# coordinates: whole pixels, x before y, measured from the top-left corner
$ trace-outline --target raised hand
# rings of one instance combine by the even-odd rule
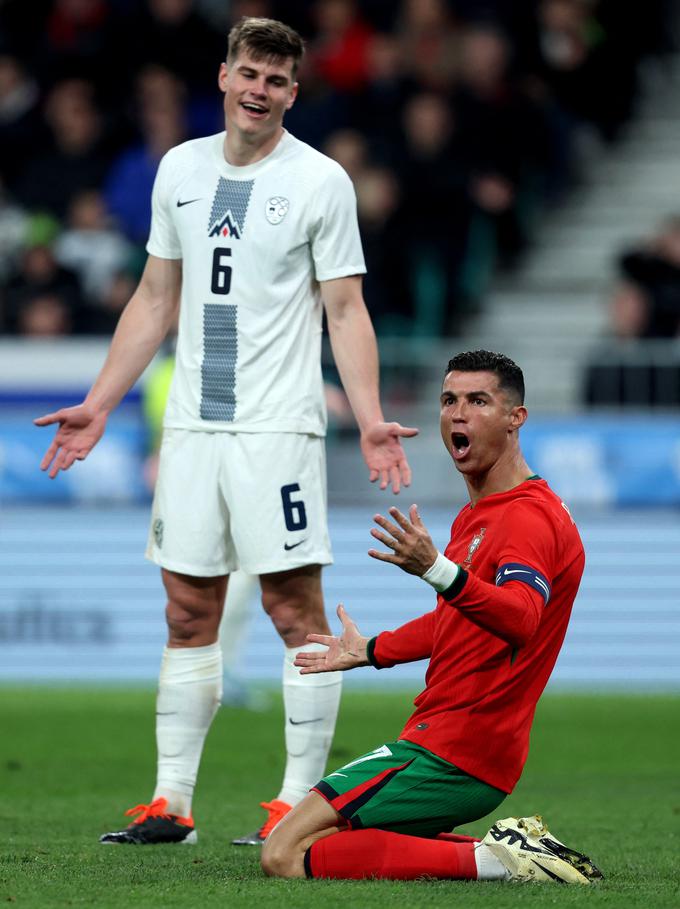
[[[294,665],[300,668],[300,674],[307,674],[345,670],[368,665],[367,650],[368,638],[361,635],[356,625],[347,613],[342,604],[337,606],[337,613],[342,625],[342,633],[340,637],[330,635],[308,634],[306,639],[310,643],[324,644],[328,649],[324,651],[302,651],[297,654],[294,661]]]
[[[383,530],[371,529],[371,535],[393,551],[390,553],[372,549],[368,550],[368,555],[376,559],[394,564],[411,574],[421,577],[433,564],[437,556],[437,550],[432,541],[429,534],[418,513],[416,504],[409,508],[409,518],[407,518],[395,507],[389,508],[389,513],[396,523],[393,523],[381,515],[375,515],[374,520]]]
[[[402,426],[396,422],[380,422],[374,424],[362,433],[360,443],[363,456],[370,472],[369,477],[370,483],[380,479],[380,489],[385,489],[390,481],[393,493],[398,494],[402,484],[409,487],[411,480],[411,471],[400,441],[400,437],[411,437],[417,435],[419,429]]]
[[[59,471],[69,469],[75,460],[83,460],[89,453],[103,435],[106,425],[107,416],[105,412],[97,411],[85,404],[63,409],[35,419],[34,424],[38,426],[46,426],[58,423],[59,427],[56,432],[53,440],[40,464],[40,470],[49,471],[50,478],[54,479]]]

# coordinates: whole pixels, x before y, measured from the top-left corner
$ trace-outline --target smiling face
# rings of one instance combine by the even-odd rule
[[[457,468],[470,481],[496,473],[513,472],[520,457],[517,432],[526,420],[527,412],[513,393],[501,387],[497,375],[489,371],[454,371],[445,376],[440,402],[440,427],[443,441]]]
[[[254,59],[245,45],[234,60],[229,59],[220,67],[219,86],[225,94],[224,109],[228,133],[237,134],[239,140],[258,147],[277,141],[281,131],[284,114],[294,103],[298,87],[293,74],[294,61],[292,57]]]

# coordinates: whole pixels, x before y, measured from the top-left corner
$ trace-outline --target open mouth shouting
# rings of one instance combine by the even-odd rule
[[[456,460],[461,460],[465,458],[469,452],[470,448],[470,442],[468,437],[466,434],[459,432],[453,432],[451,435],[451,453],[455,461]]]

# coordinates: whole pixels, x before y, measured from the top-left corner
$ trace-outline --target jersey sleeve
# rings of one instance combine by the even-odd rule
[[[311,249],[316,280],[320,282],[365,273],[366,269],[359,232],[355,192],[350,178],[340,166],[336,165],[330,170],[316,195],[316,204],[311,226]]]
[[[432,652],[436,609],[408,622],[393,631],[384,631],[369,642],[368,655],[370,661],[375,668],[388,668],[400,663],[415,661],[431,657]]]
[[[525,500],[519,500],[507,510],[502,530],[503,540],[497,554],[495,583],[489,583],[462,569],[452,587],[440,596],[476,624],[516,647],[524,646],[537,630],[543,610],[549,603],[553,578],[559,573],[558,558],[558,529],[554,517],[540,504]]]
[[[519,648],[525,646],[532,638],[540,624],[544,602],[541,596],[527,584],[515,583],[500,588],[461,569],[457,584],[440,595],[443,600],[481,628],[493,634],[512,646]]]
[[[171,216],[172,195],[171,190],[172,166],[168,152],[161,161],[156,176],[152,193],[152,217],[150,234],[146,248],[149,253],[160,258],[171,259],[182,259],[182,251],[180,241]]]
[[[549,603],[553,578],[560,572],[556,563],[558,550],[558,529],[554,516],[539,503],[520,499],[507,509],[504,524],[504,542],[499,549],[495,582],[498,587],[517,581],[532,587],[542,595],[545,605]]]

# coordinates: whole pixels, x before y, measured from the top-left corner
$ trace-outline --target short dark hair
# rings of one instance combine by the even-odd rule
[[[500,387],[518,399],[520,404],[524,404],[525,388],[524,379],[522,371],[516,363],[505,355],[485,350],[475,350],[460,353],[450,359],[446,369],[445,376],[453,371],[470,372],[484,371],[493,373],[497,376]]]
[[[293,58],[292,74],[295,75],[305,50],[303,40],[297,32],[283,23],[273,19],[256,17],[242,17],[229,33],[228,44],[227,61],[234,61],[242,49],[247,48],[254,60]]]

